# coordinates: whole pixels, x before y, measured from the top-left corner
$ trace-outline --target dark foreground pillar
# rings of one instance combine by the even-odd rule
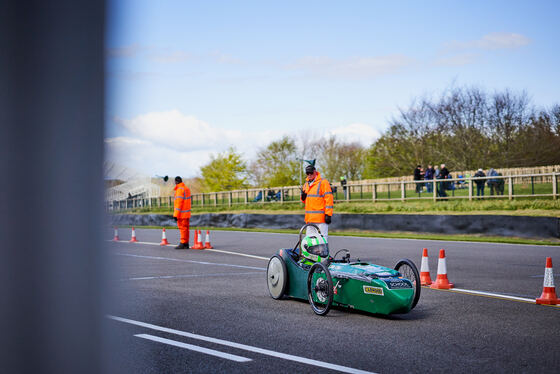
[[[105,371],[102,358],[103,322],[103,257],[101,247],[103,175],[104,33],[105,1],[57,0],[39,0],[31,1],[5,0],[0,5],[0,190],[0,371],[7,373],[92,373]]]

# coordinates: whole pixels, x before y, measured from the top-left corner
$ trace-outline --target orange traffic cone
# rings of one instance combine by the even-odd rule
[[[428,253],[427,248],[424,248],[423,251],[422,259],[421,263],[420,276],[421,285],[424,286],[431,285],[432,281],[430,275],[428,259]]]
[[[205,244],[204,248],[207,249],[213,249],[213,248],[210,243],[210,237],[209,230],[207,230],[206,233],[206,237]]]
[[[114,237],[113,241],[118,241],[120,240],[118,234],[118,229],[115,225],[114,230]]]
[[[445,249],[440,249],[439,259],[438,264],[437,278],[435,282],[431,284],[431,288],[438,289],[449,289],[454,287],[454,284],[450,283],[447,277],[446,259],[445,254]]]
[[[166,232],[165,228],[162,228],[162,240],[160,244],[161,246],[168,245],[169,243],[166,237]]]
[[[540,297],[536,299],[536,304],[558,305],[560,301],[557,297],[555,290],[553,275],[553,269],[551,257],[546,257],[546,263],[542,293]]]
[[[201,235],[200,230],[196,230],[195,228],[194,247],[193,245],[192,249],[204,249],[204,247],[202,244]]]
[[[135,230],[133,226],[132,229],[131,240],[128,242],[138,242],[136,238]]]

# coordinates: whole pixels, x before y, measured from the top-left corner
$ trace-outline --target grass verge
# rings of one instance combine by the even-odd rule
[[[452,200],[434,202],[426,200],[402,202],[398,201],[384,202],[355,202],[347,203],[343,202],[335,204],[335,213],[362,214],[418,214],[487,215],[543,216],[554,217],[560,217],[560,200],[544,199],[530,199],[508,200],[497,199],[480,201]],[[242,213],[291,214],[302,214],[303,206],[300,202],[290,203],[274,203],[258,203],[218,207],[209,206],[192,208],[193,214],[214,213]],[[149,207],[130,210],[126,213],[145,214],[169,214],[173,211],[167,207]]]

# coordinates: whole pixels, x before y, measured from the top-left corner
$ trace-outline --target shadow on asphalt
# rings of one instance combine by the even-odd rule
[[[389,315],[369,313],[369,312],[338,306],[333,306],[330,312],[324,317],[329,318],[339,318],[344,316],[348,314],[353,314],[376,318],[391,321],[403,321],[422,320],[426,318],[430,317],[431,313],[427,311],[422,309],[415,308],[408,313],[400,314],[393,314]],[[292,301],[300,303],[309,305],[309,302],[306,300],[291,298],[283,296],[282,301]]]

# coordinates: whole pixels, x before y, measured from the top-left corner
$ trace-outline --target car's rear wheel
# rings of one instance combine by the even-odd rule
[[[270,258],[267,268],[267,281],[268,289],[270,294],[273,299],[279,299],[283,297],[285,293],[287,284],[287,280],[288,276],[286,265],[283,259],[279,255],[275,255]]]
[[[332,277],[327,267],[322,263],[315,263],[309,271],[307,280],[308,298],[312,309],[316,314],[324,316],[328,313],[332,305],[334,293]]]
[[[416,306],[419,300],[421,291],[421,285],[419,273],[417,268],[415,264],[411,260],[407,259],[402,259],[395,265],[395,269],[405,278],[411,281],[413,285],[414,291],[414,295],[413,300],[411,306],[411,310]]]

